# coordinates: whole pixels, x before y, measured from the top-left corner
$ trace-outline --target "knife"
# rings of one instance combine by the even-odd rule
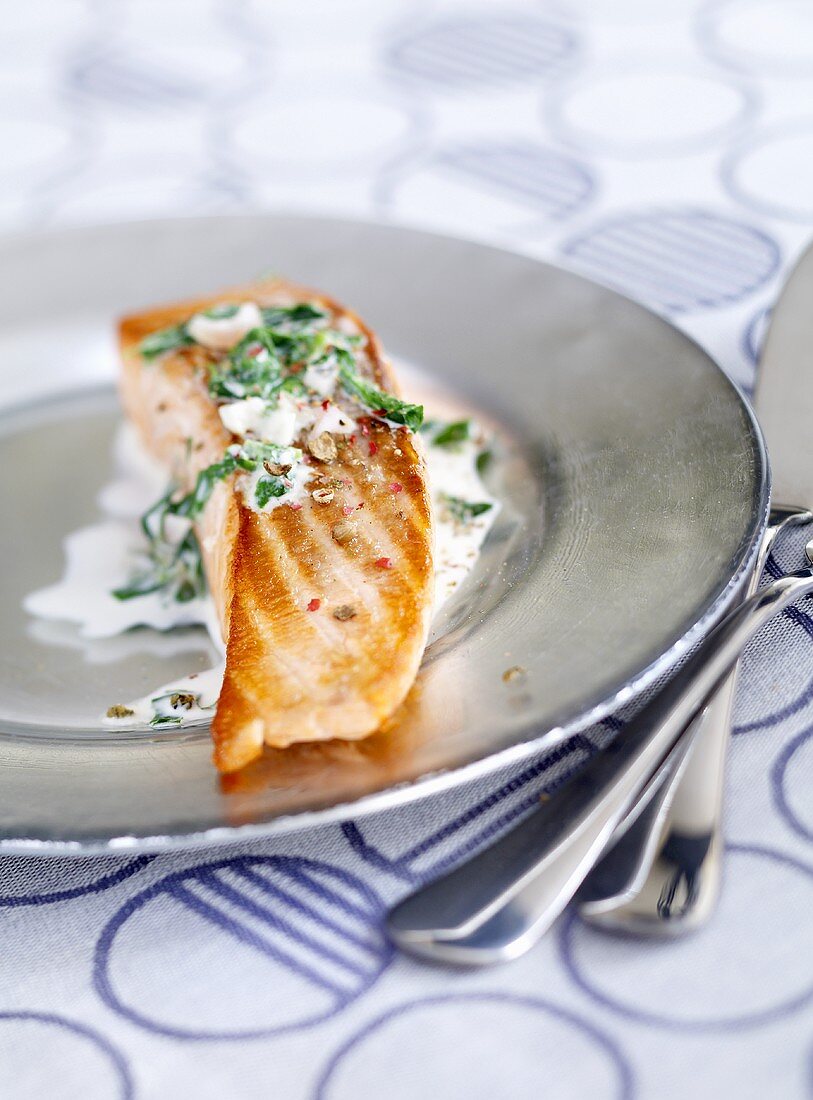
[[[730,740],[731,712],[737,672],[736,668],[699,719],[684,775],[664,784],[668,809],[661,822],[642,821],[607,852],[580,889],[581,914],[592,923],[614,929],[672,936],[701,927],[713,911],[719,892],[721,875],[723,778],[726,749]],[[813,245],[802,256],[786,282],[773,313],[761,360],[754,403],[771,459],[774,505],[750,588],[755,590],[765,561],[777,538],[789,526],[810,521],[813,504],[813,438],[809,428],[813,402]],[[658,855],[646,865],[643,850]],[[637,877],[626,871],[634,867]]]
[[[529,947],[546,929],[598,859],[609,838],[631,812],[636,802],[653,787],[653,775],[662,769],[677,746],[686,739],[685,728],[720,685],[750,630],[780,606],[767,593],[777,588],[786,604],[790,596],[780,580],[730,614],[712,633],[672,683],[627,727],[623,741],[588,765],[579,786],[568,788],[567,799],[540,809],[485,852],[398,904],[389,916],[388,927],[395,942],[411,951],[445,961],[481,963],[514,956]],[[779,490],[785,499],[813,500],[813,440],[801,452],[787,441],[785,402],[792,404],[801,423],[801,409],[813,407],[813,371],[802,399],[786,361],[804,348],[804,329],[792,328],[786,338],[778,321],[788,311],[798,317],[799,303],[810,302],[813,279],[813,253],[800,264],[802,290],[793,289],[792,308],[783,300],[771,329],[765,361],[772,363],[760,386],[760,406],[771,426],[768,442],[774,443],[780,470]],[[719,647],[721,629],[728,648],[725,667],[721,666]],[[788,520],[799,522],[801,508],[789,510]],[[796,586],[794,596],[808,589]],[[781,382],[767,384],[775,376]]]

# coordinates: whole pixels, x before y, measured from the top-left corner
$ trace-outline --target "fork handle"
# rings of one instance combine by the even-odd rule
[[[545,898],[543,907],[532,914],[533,935],[524,937],[529,943],[542,934],[566,905],[614,831],[682,735],[691,719],[700,711],[751,638],[776,612],[813,589],[813,574],[806,570],[774,581],[728,614],[705,638],[668,685],[643,707],[608,748],[596,756],[561,794],[546,800],[526,819],[489,848],[399,903],[388,915],[388,931],[398,945],[421,954],[431,954],[431,944],[464,939],[520,893],[527,884],[550,869],[560,888]],[[566,876],[557,875],[557,861],[567,860],[569,845],[580,855]]]
[[[599,918],[599,923],[613,924],[616,909],[622,917],[624,908],[642,889],[658,852],[670,835],[711,838],[720,828],[725,750],[729,739],[734,690],[737,673],[736,666],[715,692],[702,713],[694,719],[687,761],[684,766],[665,779],[654,802],[660,802],[624,833],[624,822],[578,892],[582,915],[588,919]],[[777,505],[772,508],[755,564],[744,595],[749,598],[756,591],[767,559],[780,533],[788,527],[809,522],[813,517],[807,509]],[[703,879],[705,892],[717,893],[714,876],[708,875]],[[706,898],[702,907],[706,912],[713,904],[713,898]],[[653,908],[652,928],[659,924],[657,910]]]

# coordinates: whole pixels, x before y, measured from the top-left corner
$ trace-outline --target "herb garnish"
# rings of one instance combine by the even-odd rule
[[[373,384],[355,371],[352,356],[347,354],[340,356],[339,375],[345,390],[373,412],[384,416],[393,422],[405,425],[413,431],[419,431],[423,418],[423,406],[408,403],[379,389]]]
[[[205,582],[199,545],[191,526],[179,541],[172,541],[166,528],[167,516],[179,515],[170,491],[152,506],[141,518],[141,526],[147,538],[147,547],[143,567],[133,575],[128,584],[113,590],[112,595],[122,601],[165,590],[178,603],[187,603],[205,592]]]
[[[194,340],[189,334],[185,324],[180,324],[151,333],[142,340],[139,346],[139,351],[143,358],[151,360],[171,350],[194,344]]]
[[[302,459],[301,450],[246,439],[242,444],[229,447],[221,460],[206,467],[198,473],[194,488],[179,498],[172,489],[141,517],[141,525],[148,542],[145,565],[126,585],[114,590],[112,594],[119,600],[126,600],[164,590],[176,601],[185,603],[205,593],[205,579],[199,545],[192,526],[178,541],[173,541],[168,525],[173,523],[172,517],[193,521],[199,517],[217,484],[238,470],[253,472],[265,462],[290,465]],[[282,496],[292,486],[280,477],[263,475],[257,482],[255,498],[260,509],[274,497]]]
[[[309,303],[262,308],[263,325],[248,332],[226,356],[210,368],[208,388],[211,396],[219,400],[232,401],[255,396],[273,404],[284,390],[303,397],[308,389],[300,375],[309,367],[336,366],[345,391],[375,414],[417,431],[423,422],[423,408],[384,392],[357,372],[354,349],[365,341],[362,335],[345,333],[328,325],[328,312]],[[151,360],[169,350],[195,343],[184,324],[152,334],[142,341],[141,354]],[[204,315],[217,319],[232,317],[239,307],[229,303],[209,308]],[[446,442],[454,442],[462,429],[456,424],[443,431],[455,430]]]
[[[224,320],[231,319],[236,316],[240,309],[239,305],[231,303],[216,304],[210,308],[203,311],[203,316],[212,320]]]
[[[299,303],[292,306],[286,307],[278,306],[265,308],[261,311],[265,325],[269,327],[274,328],[290,323],[300,323],[326,319],[328,313],[309,303]]]
[[[285,483],[282,477],[274,475],[264,475],[258,479],[255,488],[255,501],[258,508],[262,509],[273,499],[284,495],[288,488]]]
[[[227,357],[211,368],[208,388],[211,396],[228,400],[241,399],[252,396],[260,397],[268,401],[272,400],[278,392],[282,381],[282,365],[270,329],[260,328],[250,331],[229,353]]]
[[[470,522],[474,518],[489,511],[494,506],[489,502],[471,502],[449,494],[441,493],[439,497],[453,518],[464,523]]]
[[[489,449],[485,449],[478,453],[475,464],[478,475],[483,476],[487,471],[493,460],[493,452]]]
[[[150,700],[155,714],[150,720],[150,725],[154,727],[169,725],[178,725],[182,723],[183,717],[180,711],[184,710],[189,711],[197,704],[199,705],[199,696],[189,692],[173,692],[154,697]],[[202,709],[212,709],[208,707]]]
[[[440,431],[431,439],[431,443],[436,446],[445,447],[451,446],[468,441],[471,437],[472,429],[472,423],[470,419],[466,419],[448,423],[441,427]]]
[[[304,396],[308,390],[299,374],[309,366],[327,362],[338,348],[347,352],[357,342],[356,338],[319,324],[325,321],[327,314],[311,305],[304,303],[291,307],[276,307],[263,310],[264,325],[252,330],[218,363],[210,369],[209,394],[217,399],[232,400],[258,396],[271,403],[276,401],[280,392],[285,391]]]

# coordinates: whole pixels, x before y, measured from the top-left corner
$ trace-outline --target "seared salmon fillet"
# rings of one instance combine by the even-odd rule
[[[127,317],[120,322],[123,407],[149,451],[165,465],[176,487],[158,513],[162,543],[181,548],[167,568],[175,598],[187,598],[197,582],[190,550],[196,537],[205,576],[218,614],[226,651],[225,677],[212,728],[216,766],[224,773],[237,770],[262,753],[263,744],[282,749],[294,742],[361,738],[373,733],[400,704],[414,680],[426,642],[433,594],[432,519],[424,463],[415,433],[423,410],[398,399],[396,381],[376,337],[353,313],[322,295],[276,279]]]

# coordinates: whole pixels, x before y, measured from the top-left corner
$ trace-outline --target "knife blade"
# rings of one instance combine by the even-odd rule
[[[773,312],[761,359],[754,403],[758,418],[766,439],[773,477],[772,500],[783,504],[813,508],[813,432],[810,425],[813,412],[813,245],[811,245],[791,272]]]

